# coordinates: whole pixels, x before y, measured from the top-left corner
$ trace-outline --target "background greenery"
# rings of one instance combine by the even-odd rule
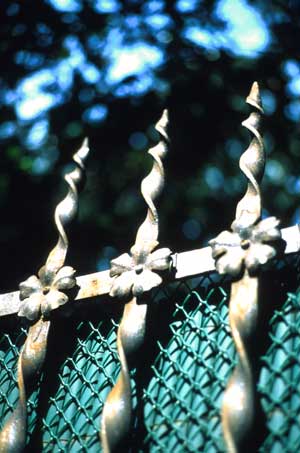
[[[166,164],[166,186],[159,205],[161,220],[161,244],[179,251],[203,246],[222,229],[229,226],[234,216],[235,206],[245,189],[245,182],[238,169],[239,156],[249,143],[249,135],[240,124],[250,111],[244,100],[254,79],[260,81],[266,114],[265,123],[265,139],[268,161],[263,186],[265,212],[280,217],[284,227],[298,221],[300,200],[300,172],[298,163],[300,155],[299,119],[300,111],[300,68],[299,53],[300,31],[300,1],[192,0],[162,1],[104,0],[2,0],[0,8],[1,19],[0,38],[0,213],[1,291],[10,290],[42,265],[57,236],[52,221],[54,207],[66,191],[61,175],[68,170],[71,156],[79,146],[84,136],[90,137],[91,154],[88,164],[88,182],[80,201],[80,216],[70,235],[71,241],[69,261],[82,274],[107,268],[111,258],[128,249],[133,244],[136,230],[145,215],[145,205],[139,191],[139,183],[151,167],[151,159],[145,152],[158,139],[153,127],[163,108],[168,107],[170,114],[170,148]]]

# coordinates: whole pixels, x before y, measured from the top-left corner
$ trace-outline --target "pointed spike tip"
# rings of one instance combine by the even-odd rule
[[[89,153],[90,148],[89,150],[88,138],[86,137],[85,137],[82,144],[80,148],[77,152],[76,154],[80,159],[84,161],[87,157]]]
[[[256,80],[252,85],[250,91],[250,92],[246,99],[246,102],[251,105],[258,109],[262,114],[263,112],[262,102],[261,100],[259,84]]]
[[[158,122],[156,123],[155,127],[158,132],[167,140],[168,140],[168,136],[166,130],[168,123],[168,110],[166,109],[164,109],[162,114]]]

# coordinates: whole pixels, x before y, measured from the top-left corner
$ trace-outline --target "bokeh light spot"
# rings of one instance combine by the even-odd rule
[[[65,130],[65,133],[68,137],[73,138],[80,136],[83,128],[81,123],[77,121],[73,121],[69,123],[68,123]]]
[[[268,177],[272,182],[272,184],[280,185],[282,183],[285,173],[284,169],[281,163],[273,159],[269,159],[267,163],[265,171],[266,177]]]
[[[59,11],[66,12],[78,12],[82,9],[82,5],[81,1],[77,0],[47,0],[50,5],[54,8]]]
[[[292,77],[291,78],[296,76],[299,75],[300,71],[299,63],[297,61],[293,60],[287,60],[283,65],[283,71],[288,77]]]
[[[107,117],[108,111],[107,107],[105,105],[101,104],[97,104],[92,106],[84,111],[83,116],[84,121],[88,122],[89,123],[98,123],[102,121]]]
[[[106,79],[109,83],[116,83],[122,81],[124,78],[142,73],[152,68],[158,67],[163,61],[163,54],[160,48],[141,42],[130,46],[125,46],[121,49],[117,48],[110,59],[110,64],[108,68]]]
[[[35,122],[28,132],[25,143],[28,149],[36,150],[37,149],[44,144],[45,141],[47,137],[49,130],[49,123],[47,119],[42,119],[42,120]]]
[[[186,238],[191,240],[195,240],[199,237],[201,232],[201,228],[200,224],[196,219],[192,218],[189,218],[182,226],[182,230]]]
[[[14,135],[15,132],[17,127],[16,128],[16,124],[11,121],[7,121],[1,124],[0,125],[0,139],[6,139]]]
[[[258,52],[263,51],[269,43],[269,33],[266,25],[262,17],[254,7],[249,5],[249,3],[243,0],[221,0],[217,8],[217,14],[228,23],[225,31],[228,42],[229,48],[235,52],[250,56],[254,56]]]
[[[286,117],[291,120],[295,122],[299,122],[300,116],[300,101],[298,100],[296,100],[291,102],[285,107],[284,112]]]
[[[277,103],[276,99],[274,95],[271,91],[267,90],[261,90],[262,106],[263,104],[264,112],[265,114],[270,115],[274,113],[276,109],[277,105]]]
[[[30,98],[26,98],[22,100],[16,104],[16,112],[18,116],[22,119],[27,120],[31,120],[39,116],[41,113],[46,111],[55,104],[55,98],[53,95],[46,93],[37,93],[34,97]]]
[[[93,7],[94,7],[95,11],[105,14],[110,13],[114,13],[118,12],[121,8],[120,2],[119,2],[115,0],[96,0],[96,1]]]
[[[177,0],[175,7],[177,10],[178,11],[182,13],[190,13],[194,11],[199,4],[201,2],[198,0]]]
[[[224,184],[224,177],[221,171],[216,167],[208,167],[204,173],[204,177],[205,181],[210,188],[214,190],[220,189]]]
[[[145,134],[141,132],[135,132],[131,134],[129,138],[129,143],[133,149],[139,150],[143,149],[147,146],[148,140]]]

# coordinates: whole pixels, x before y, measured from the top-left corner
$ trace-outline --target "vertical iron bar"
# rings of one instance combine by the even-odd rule
[[[167,151],[166,145],[168,138],[166,133],[167,121],[167,110],[163,114],[156,126],[161,138],[159,144],[147,151],[153,157],[153,166],[151,171],[141,184],[141,191],[148,208],[146,218],[138,230],[135,243],[131,250],[131,254],[124,254],[111,262],[111,276],[115,278],[110,292],[110,296],[127,297],[128,301],[125,306],[122,319],[117,333],[117,345],[121,369],[117,382],[108,396],[103,409],[101,428],[101,443],[105,453],[119,451],[120,444],[129,432],[131,425],[132,402],[129,367],[129,360],[136,356],[144,341],[146,324],[147,306],[142,297],[143,293],[160,284],[163,280],[157,273],[153,272],[168,269],[170,262],[171,251],[167,249],[159,249],[154,251],[158,244],[159,223],[158,214],[154,202],[162,190],[164,183],[164,172],[162,161]]]
[[[58,240],[56,245],[49,254],[45,265],[40,269],[38,274],[39,278],[32,276],[20,285],[20,297],[23,301],[18,314],[29,319],[31,323],[25,343],[20,353],[17,370],[18,380],[19,399],[13,412],[5,424],[0,434],[0,451],[8,453],[18,453],[23,451],[26,443],[27,429],[27,393],[29,384],[42,367],[46,356],[48,335],[51,324],[50,311],[68,302],[68,296],[63,292],[75,286],[74,269],[68,266],[63,267],[68,249],[68,240],[65,229],[68,223],[75,217],[78,207],[78,189],[83,179],[84,173],[84,163],[89,151],[86,139],[78,152],[74,154],[73,159],[76,164],[76,168],[65,176],[68,187],[68,192],[65,198],[60,202],[55,211],[55,223],[58,233]]]
[[[263,176],[265,163],[265,155],[260,130],[261,116],[263,112],[258,84],[255,82],[252,86],[250,93],[245,101],[256,110],[241,124],[251,132],[253,138],[248,148],[242,155],[240,159],[240,168],[246,177],[248,182],[246,193],[237,205],[235,221],[231,225],[232,231],[225,231],[210,242],[212,249],[212,254],[216,261],[216,269],[222,274],[227,274],[233,277],[229,306],[229,319],[231,331],[238,358],[238,362],[225,390],[221,413],[223,432],[228,453],[242,452],[254,422],[254,402],[255,384],[253,380],[253,375],[250,352],[256,332],[258,313],[259,269],[283,249],[283,243],[278,225],[279,221],[273,217],[261,220],[261,195],[259,185]]]

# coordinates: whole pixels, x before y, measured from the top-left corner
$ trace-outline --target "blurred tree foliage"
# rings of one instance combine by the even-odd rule
[[[235,206],[246,187],[238,166],[239,157],[249,142],[249,135],[240,124],[250,111],[244,100],[254,79],[260,81],[266,113],[265,140],[268,160],[263,187],[265,211],[281,218],[284,227],[298,220],[300,201],[300,144],[299,127],[300,105],[300,64],[299,53],[300,31],[300,5],[299,1],[193,0],[162,1],[157,0],[2,0],[1,5],[0,52],[1,64],[0,87],[0,142],[1,146],[0,183],[1,234],[0,245],[2,259],[1,291],[16,288],[17,283],[38,269],[57,238],[52,219],[53,208],[66,191],[61,175],[68,170],[71,157],[85,136],[89,137],[91,150],[86,188],[80,199],[80,216],[70,234],[71,242],[69,262],[82,274],[108,267],[110,259],[133,244],[136,230],[145,215],[145,205],[139,191],[139,183],[152,166],[145,151],[157,141],[154,125],[164,107],[168,107],[170,114],[170,148],[166,163],[166,186],[159,205],[161,220],[161,243],[177,251],[203,246],[223,228],[227,228],[233,219]]]

